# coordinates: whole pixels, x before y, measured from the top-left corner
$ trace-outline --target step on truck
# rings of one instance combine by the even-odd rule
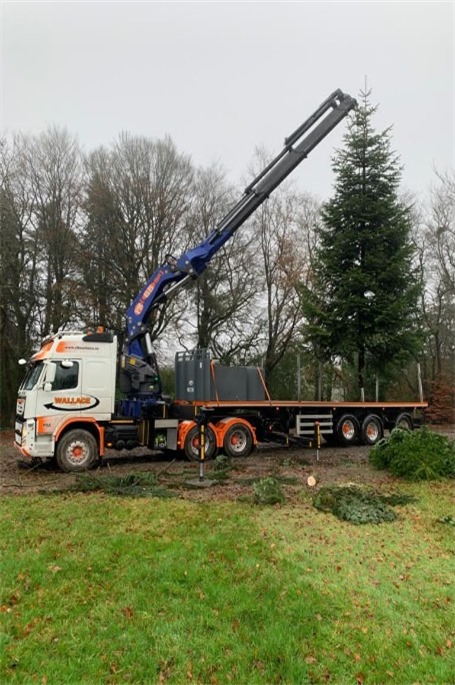
[[[175,453],[181,452],[191,459],[198,457],[198,416],[203,410],[208,416],[206,458],[212,458],[220,448],[230,455],[247,456],[258,442],[305,440],[317,424],[326,440],[349,444],[359,440],[373,445],[386,429],[398,425],[413,428],[425,403],[409,404],[276,402],[269,397],[260,369],[217,369],[206,351],[197,351],[193,358],[176,357],[177,393],[173,402],[163,395],[158,365],[147,323],[158,308],[164,307],[174,292],[195,280],[204,272],[213,257],[267,198],[357,104],[352,97],[338,90],[329,96],[307,120],[285,139],[284,148],[246,188],[241,198],[201,243],[177,257],[168,254],[163,264],[151,275],[126,312],[126,328],[123,347],[119,351],[117,336],[107,331],[59,331],[43,341],[40,349],[27,363],[27,371],[18,392],[15,425],[15,445],[26,458],[44,460],[55,457],[60,468],[66,471],[81,471],[87,469],[110,448],[131,449],[140,446]],[[191,373],[198,369],[192,384],[182,385],[181,379]],[[117,389],[123,397],[116,399]]]

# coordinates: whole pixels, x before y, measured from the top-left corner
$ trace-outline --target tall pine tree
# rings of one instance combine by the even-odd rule
[[[398,191],[401,178],[401,169],[398,158],[391,149],[389,129],[377,134],[370,123],[377,108],[370,105],[369,93],[361,93],[362,101],[349,120],[343,148],[336,152],[333,162],[333,169],[336,175],[334,196],[323,207],[323,223],[319,231],[319,247],[316,255],[314,289],[304,291],[303,304],[308,323],[306,330],[307,339],[322,359],[338,357],[355,368],[361,395],[365,386],[366,368],[384,377],[391,368],[403,365],[418,349],[420,344],[417,303],[420,284],[413,266],[413,252],[410,209],[399,200]]]

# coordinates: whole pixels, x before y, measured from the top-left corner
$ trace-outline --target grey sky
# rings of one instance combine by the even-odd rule
[[[403,181],[405,188],[423,193],[434,180],[434,167],[443,170],[454,164],[454,2],[95,2],[2,2],[1,112],[3,132],[20,131],[37,134],[54,122],[77,135],[85,151],[110,142],[123,130],[156,138],[169,134],[181,151],[190,154],[195,164],[207,165],[219,159],[234,183],[240,183],[252,158],[255,146],[262,145],[272,153],[280,151],[284,139],[337,87],[357,97],[367,75],[372,91],[372,102],[380,105],[374,124],[378,130],[393,124],[393,145],[405,167]],[[339,145],[345,127],[343,123],[315,150],[294,176],[300,188],[328,198],[333,177],[329,162],[334,148]]]

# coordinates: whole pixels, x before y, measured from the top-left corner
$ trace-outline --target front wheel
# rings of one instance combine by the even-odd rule
[[[87,470],[92,466],[98,455],[98,449],[96,440],[92,434],[85,430],[81,429],[74,429],[65,434],[58,443],[56,453],[56,460],[59,467],[62,471],[69,472],[79,472]]]

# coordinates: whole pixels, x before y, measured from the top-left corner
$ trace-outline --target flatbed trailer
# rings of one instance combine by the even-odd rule
[[[298,401],[288,401],[267,399],[262,401],[176,401],[169,408],[170,415],[179,422],[177,446],[191,459],[198,459],[198,417],[205,414],[206,432],[206,458],[211,459],[219,449],[229,456],[247,457],[258,443],[272,442],[284,444],[297,443],[304,445],[312,444],[318,431],[326,443],[344,446],[356,444],[375,445],[383,436],[385,431],[400,427],[411,430],[421,425],[424,411],[428,405],[424,402],[349,402]]]
[[[278,400],[271,398],[261,368],[224,366],[212,359],[208,350],[198,349],[190,352],[177,352],[175,360],[175,387],[176,399],[165,408],[166,417],[176,422],[176,449],[184,452],[189,459],[197,459],[199,439],[198,425],[204,423],[206,427],[206,458],[212,458],[220,449],[230,456],[247,456],[258,443],[268,442],[306,445],[313,442],[317,434],[328,443],[345,446],[359,443],[374,445],[382,438],[385,432],[399,426],[412,430],[422,423],[426,402],[316,401]]]

